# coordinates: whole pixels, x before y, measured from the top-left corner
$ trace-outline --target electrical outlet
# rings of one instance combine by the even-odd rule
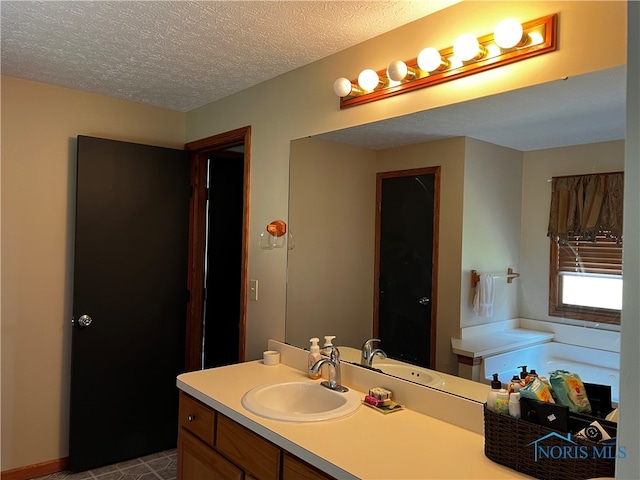
[[[258,280],[252,279],[250,281],[250,290],[249,295],[251,300],[257,301],[258,299]]]

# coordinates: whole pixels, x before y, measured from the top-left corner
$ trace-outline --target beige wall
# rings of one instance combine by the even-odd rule
[[[172,146],[247,125],[252,125],[252,149],[249,276],[260,280],[260,301],[248,303],[247,358],[258,358],[268,338],[283,339],[286,297],[286,249],[260,250],[258,236],[268,222],[276,218],[287,219],[289,140],[404,114],[624,64],[626,2],[569,2],[466,2],[222,100],[187,113],[184,134],[183,115],[86,94],[2,78],[2,470],[63,457],[67,454],[68,326],[71,296],[69,270],[72,247],[71,207],[73,140],[77,133]],[[528,19],[560,12],[559,50],[536,58],[408,94],[341,111],[332,90],[333,80],[344,75],[353,79],[363,67],[383,68],[393,58],[410,59],[429,41],[439,46],[452,45],[451,28],[488,33],[506,13]],[[604,31],[607,35],[594,35],[593,31]]]
[[[182,147],[184,143],[185,114],[18,79],[2,76],[2,139],[1,154],[2,262],[1,331],[2,353],[1,387],[2,397],[2,470],[64,457],[68,454],[69,385],[75,198],[75,159],[77,134],[171,147]]]
[[[468,137],[466,141],[464,172],[464,188],[462,266],[459,288],[461,292],[460,317],[459,323],[461,328],[514,318],[518,316],[517,292],[517,283],[507,283],[506,278],[495,278],[494,283],[494,294],[493,313],[491,317],[481,317],[474,314],[472,307],[472,302],[475,291],[470,285],[471,270],[494,273],[506,273],[509,267],[519,272],[520,252],[521,198],[522,182],[522,152],[476,140]]]
[[[546,235],[551,195],[551,183],[547,181],[554,176],[620,171],[624,171],[624,141],[615,141],[595,144],[526,152],[524,156],[523,171],[523,204],[521,278],[516,282],[519,293],[519,308],[521,317],[581,325],[586,323],[548,316],[549,241]]]
[[[570,2],[464,2],[247,90],[187,113],[187,140],[194,140],[246,125],[252,125],[251,215],[250,232],[255,239],[272,218],[286,218],[288,206],[287,185],[290,141],[308,136],[502,92],[596,70],[625,64],[625,35],[622,27],[626,17],[624,2]],[[445,46],[452,44],[452,28],[488,33],[506,13],[530,20],[554,13],[560,13],[557,51],[451,82],[341,111],[332,89],[333,81],[339,77],[354,78],[365,67],[381,68],[394,58],[411,59],[427,42]],[[267,337],[284,338],[286,301],[286,251],[261,251],[255,240],[249,249],[249,275],[261,283],[261,301],[248,304],[247,358],[258,358]],[[596,36],[592,31],[606,30],[608,35]]]
[[[289,230],[295,237],[295,248],[288,251],[286,333],[285,341],[302,348],[309,347],[309,338],[336,335],[335,344],[359,347],[372,333],[374,260],[375,202],[376,195],[375,152],[362,148],[335,144],[313,139],[302,139],[291,142]]]

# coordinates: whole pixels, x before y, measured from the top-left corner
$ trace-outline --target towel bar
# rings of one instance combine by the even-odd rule
[[[500,278],[507,277],[507,283],[512,283],[513,279],[518,277],[521,275],[513,271],[513,268],[508,268],[506,275],[502,273],[489,273],[494,278]],[[480,273],[476,270],[471,270],[471,287],[475,287],[480,279]]]

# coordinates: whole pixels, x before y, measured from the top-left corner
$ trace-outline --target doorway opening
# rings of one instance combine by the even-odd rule
[[[187,310],[185,372],[244,361],[246,332],[248,243],[250,158],[250,126],[189,143],[184,147],[192,153],[190,159],[192,194],[190,206],[189,259],[188,283],[189,299]]]

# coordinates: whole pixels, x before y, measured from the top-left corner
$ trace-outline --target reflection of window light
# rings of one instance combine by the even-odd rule
[[[610,275],[608,276],[602,276],[579,274],[562,274],[562,303],[564,304],[616,310],[622,310],[622,290],[623,282],[622,277]]]

